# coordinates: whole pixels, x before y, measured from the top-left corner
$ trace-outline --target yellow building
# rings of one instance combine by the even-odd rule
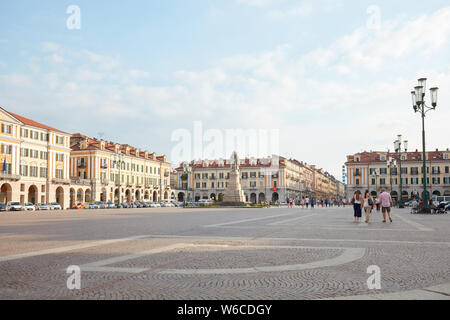
[[[0,136],[1,146],[0,159],[1,163],[0,184],[0,202],[5,203],[10,201],[23,203],[44,203],[57,202],[64,208],[69,207],[69,186],[70,134],[61,131],[0,108],[0,119],[1,127]]]
[[[401,165],[402,192],[401,190],[403,201],[423,195],[423,167],[422,152],[417,150],[410,152],[395,153],[385,152],[364,152],[347,156],[347,163],[346,161],[348,186],[347,197],[350,198],[356,190],[364,191],[369,190],[374,196],[383,188],[390,191],[394,200],[399,200],[400,190],[400,167]],[[426,173],[427,191],[429,196],[450,196],[450,149],[443,151],[438,150],[426,152]],[[387,161],[391,159],[395,160],[396,166],[388,167]]]
[[[128,145],[123,145],[112,142],[90,138],[81,134],[74,134],[71,138],[71,147],[70,176],[71,180],[70,203],[80,202],[101,201],[105,202],[110,201],[117,202],[120,198],[120,202],[147,201],[173,201],[175,196],[170,187],[170,177],[171,167],[165,156],[158,156],[154,153],[150,153]],[[122,161],[121,167],[118,160]]]
[[[314,197],[315,191],[331,200],[336,198],[337,190],[336,181],[331,175],[323,173],[312,166],[294,159],[289,159],[282,157],[274,156],[266,158],[250,158],[240,159],[241,183],[247,202],[258,203],[265,201],[288,201],[289,199],[298,200],[304,197]],[[228,185],[231,160],[221,159],[217,160],[202,160],[183,163],[176,169],[177,178],[173,180],[173,188],[177,189],[177,199],[182,202],[186,196],[186,189],[189,200],[196,201],[203,199],[211,199],[220,200]],[[185,165],[191,170],[187,181],[182,179]]]

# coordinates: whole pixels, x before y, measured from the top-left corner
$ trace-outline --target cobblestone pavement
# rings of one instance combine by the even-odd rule
[[[105,210],[0,213],[0,299],[258,299],[340,299],[344,298],[417,299],[450,299],[450,215],[411,215],[407,209],[393,211],[393,223],[382,223],[381,213],[374,211],[371,224],[354,223],[352,209],[347,207],[306,209],[297,208],[225,209],[192,209],[172,208]],[[67,268],[72,265],[81,266],[81,290],[67,289]],[[377,265],[381,272],[381,290],[368,289],[367,281],[371,274],[367,273],[367,267]]]

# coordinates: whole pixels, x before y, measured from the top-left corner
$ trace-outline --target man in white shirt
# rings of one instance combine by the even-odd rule
[[[386,222],[386,211],[387,211],[390,222],[392,223],[391,212],[391,208],[393,204],[392,199],[390,194],[386,192],[384,188],[382,188],[381,191],[381,193],[379,197],[381,203],[383,218],[383,222]]]

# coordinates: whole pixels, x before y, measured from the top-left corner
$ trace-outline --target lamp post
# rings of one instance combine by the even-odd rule
[[[402,187],[402,169],[401,165],[402,161],[401,156],[402,158],[402,152],[407,152],[408,142],[407,140],[403,141],[404,151],[402,151],[402,135],[398,135],[398,138],[394,143],[395,152],[397,153],[399,162],[399,167],[400,181],[399,186],[400,190],[399,207],[400,208],[404,208],[403,200]]]
[[[121,201],[120,202],[121,192],[120,188],[121,184],[121,168],[124,161],[123,159],[124,157],[120,150],[119,150],[117,155],[114,155],[114,167],[117,167],[119,171],[117,182],[118,190],[118,207],[120,207]]]
[[[392,168],[396,168],[397,167],[397,163],[396,160],[391,157],[390,157],[388,161],[387,162],[387,166],[389,171],[390,177],[390,193],[392,197]]]
[[[430,107],[426,105],[425,100],[426,82],[427,78],[420,78],[418,81],[418,85],[414,88],[415,90],[411,92],[413,107],[415,113],[420,112],[422,119],[422,137],[423,153],[422,157],[423,163],[423,191],[422,195],[423,205],[419,210],[419,212],[424,213],[431,213],[431,209],[429,205],[429,199],[427,191],[427,184],[426,177],[427,179],[426,168],[426,158],[425,135],[425,123],[424,121],[426,113],[431,110],[435,110],[437,104],[437,100],[438,88],[434,87],[430,89],[430,93],[432,106]]]
[[[184,207],[186,207],[188,194],[189,175],[190,173],[191,175],[192,170],[188,165],[184,164],[183,169],[183,173],[182,178],[183,184],[185,180],[186,182],[186,186],[185,191],[186,189],[186,194],[184,198]]]
[[[375,190],[378,196],[378,180],[379,174],[377,170],[378,169],[374,169],[373,173],[372,174],[372,178],[376,179],[375,180],[376,190]]]

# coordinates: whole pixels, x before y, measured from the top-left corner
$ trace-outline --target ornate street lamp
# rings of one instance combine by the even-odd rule
[[[425,135],[425,128],[424,121],[426,113],[431,110],[435,110],[437,103],[437,98],[438,88],[434,87],[430,89],[431,107],[426,105],[425,100],[426,82],[427,78],[421,78],[418,80],[418,84],[411,93],[414,112],[420,112],[422,119],[422,137],[423,153],[422,157],[423,163],[423,192],[422,194],[423,206],[419,208],[419,213],[431,213],[431,208],[429,205],[429,199],[427,191],[427,184],[426,177],[427,179],[426,168],[426,158]]]
[[[186,193],[184,199],[184,207],[186,207],[188,194],[189,175],[193,172],[192,171],[191,167],[190,167],[184,163],[183,168],[183,173],[181,177],[181,178],[183,185],[185,180],[186,184]]]
[[[121,195],[121,168],[124,163],[123,157],[124,159],[124,157],[120,150],[119,150],[117,154],[118,155],[114,155],[113,167],[114,167],[118,168],[119,172],[117,181],[118,193],[118,207],[120,207],[121,201],[120,199]]]
[[[376,190],[375,190],[378,196],[378,177],[381,175],[379,174],[377,169],[374,169],[373,173],[372,174],[372,178],[375,178]]]
[[[391,157],[390,157],[388,161],[387,162],[387,166],[389,171],[390,177],[390,193],[392,197],[392,185],[393,181],[392,176],[392,169],[397,167],[397,163],[396,160]]]
[[[404,150],[402,150],[402,135],[398,135],[398,140],[394,141],[394,146],[396,154],[397,152],[399,163],[399,167],[400,181],[399,185],[400,193],[399,204],[399,208],[404,208],[403,198],[402,181],[402,166],[401,168],[402,161],[401,156],[402,158],[402,152],[408,153],[407,152],[408,142],[407,140],[403,141]]]

